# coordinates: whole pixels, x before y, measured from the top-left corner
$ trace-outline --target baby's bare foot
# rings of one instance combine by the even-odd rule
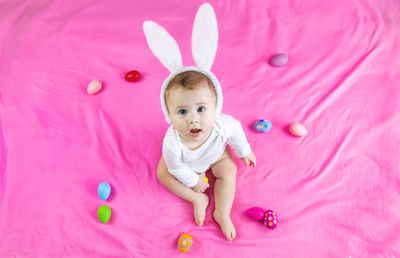
[[[223,233],[227,239],[231,241],[231,240],[235,239],[236,235],[236,231],[234,226],[230,218],[229,214],[225,216],[219,212],[215,210],[213,215],[215,220],[219,223]]]
[[[202,226],[205,219],[206,210],[208,206],[209,202],[209,197],[205,194],[203,193],[199,193],[197,198],[193,201],[194,213],[195,220],[197,225],[200,226]]]

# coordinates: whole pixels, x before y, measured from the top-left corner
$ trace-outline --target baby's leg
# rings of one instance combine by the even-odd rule
[[[211,167],[212,172],[216,178],[214,189],[215,203],[215,207],[214,216],[215,220],[219,223],[223,232],[225,236],[228,240],[233,240],[236,236],[236,231],[234,226],[230,218],[230,214],[234,199],[235,194],[235,190],[236,178],[237,167],[235,163],[229,146],[227,146],[226,150],[219,160]]]
[[[202,226],[205,218],[205,214],[209,201],[209,199],[207,195],[203,193],[196,192],[179,181],[172,175],[169,173],[163,157],[161,157],[157,170],[157,176],[160,182],[169,190],[176,195],[193,204],[194,210],[194,214],[195,220],[197,225]]]

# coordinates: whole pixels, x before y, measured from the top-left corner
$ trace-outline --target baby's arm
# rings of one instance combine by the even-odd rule
[[[251,154],[245,157],[241,158],[243,162],[244,162],[246,166],[250,166],[249,165],[253,167],[256,167],[256,158],[254,153],[252,152]]]
[[[198,192],[202,192],[208,188],[209,184],[205,181],[204,177],[204,173],[198,174],[191,169],[188,165],[182,162],[179,156],[179,152],[175,149],[168,145],[164,141],[163,148],[163,156],[169,172],[171,174],[181,182],[188,187],[193,189],[193,190]]]
[[[209,186],[210,185],[206,182],[205,177],[205,173],[201,173],[197,175],[199,175],[199,180],[197,184],[193,187],[192,188],[194,191],[199,192],[204,192]]]
[[[251,166],[256,167],[256,159],[255,155],[252,151],[250,145],[247,140],[247,139],[240,122],[232,117],[226,115],[226,126],[227,140],[233,148],[237,156],[240,157],[246,166]]]

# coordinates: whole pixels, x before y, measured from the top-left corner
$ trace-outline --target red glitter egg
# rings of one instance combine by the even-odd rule
[[[271,229],[275,229],[276,228],[278,223],[278,219],[275,212],[271,210],[269,210],[265,212],[264,220],[264,224],[267,228]]]
[[[140,78],[140,73],[138,71],[134,70],[132,70],[125,74],[125,80],[129,81],[130,82],[135,82],[139,80]]]

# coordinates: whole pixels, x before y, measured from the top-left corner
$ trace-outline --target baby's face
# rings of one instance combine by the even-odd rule
[[[169,113],[173,127],[177,130],[181,137],[182,142],[187,146],[191,148],[196,148],[205,142],[211,133],[216,119],[216,95],[208,86],[206,81],[198,83],[203,84],[195,89],[187,89],[180,87],[174,87],[168,91],[166,100]]]

